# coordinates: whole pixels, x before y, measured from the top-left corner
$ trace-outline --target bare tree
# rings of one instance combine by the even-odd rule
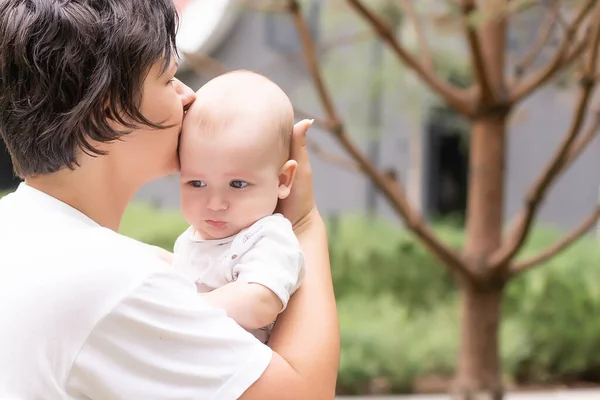
[[[461,294],[461,332],[457,372],[453,392],[461,399],[485,398],[502,399],[504,391],[502,383],[498,341],[503,291],[508,281],[549,259],[572,244],[593,226],[600,217],[600,207],[596,207],[579,226],[545,251],[526,260],[516,260],[516,256],[528,238],[539,209],[553,183],[573,162],[594,138],[600,126],[600,111],[591,109],[591,100],[598,77],[597,59],[600,40],[600,2],[593,0],[570,1],[544,0],[447,0],[455,11],[447,19],[460,27],[469,50],[470,64],[474,83],[468,89],[456,87],[438,73],[419,17],[413,7],[417,1],[399,0],[397,4],[415,27],[422,56],[418,57],[401,43],[393,27],[372,7],[360,0],[345,0],[346,5],[364,20],[397,57],[399,62],[414,72],[423,83],[452,109],[470,122],[469,178],[466,217],[466,236],[463,251],[456,251],[444,243],[409,202],[404,188],[386,171],[378,169],[350,136],[323,76],[318,60],[316,46],[298,0],[272,1],[278,11],[290,13],[301,39],[303,55],[327,119],[317,122],[333,135],[350,159],[331,158],[311,143],[316,152],[333,161],[361,171],[371,180],[404,222],[406,226],[456,278]],[[503,235],[503,213],[507,127],[512,112],[522,101],[566,70],[578,66],[577,95],[570,124],[559,146],[525,196],[522,208]],[[507,74],[506,32],[515,13],[534,6],[545,9],[547,17],[530,49],[516,65],[513,74]],[[559,38],[553,54],[545,65],[534,69],[533,65],[541,52],[549,46],[550,38],[557,35],[557,25]],[[570,13],[563,13],[564,2],[569,4]]]

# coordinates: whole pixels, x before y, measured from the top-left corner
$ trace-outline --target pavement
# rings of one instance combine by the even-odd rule
[[[600,400],[600,390],[596,389],[592,390],[582,390],[557,390],[541,392],[528,392],[524,393],[510,392],[504,396],[504,400]],[[345,396],[337,397],[336,400],[453,400],[450,395],[406,395],[404,396],[370,396],[365,397],[357,396]]]

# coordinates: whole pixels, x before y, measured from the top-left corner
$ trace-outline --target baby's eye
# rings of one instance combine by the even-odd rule
[[[239,180],[234,180],[230,182],[230,186],[234,188],[239,189],[246,187],[248,184],[249,183]]]
[[[193,187],[197,188],[201,188],[206,186],[206,183],[202,181],[198,180],[194,180],[189,182],[189,184]]]

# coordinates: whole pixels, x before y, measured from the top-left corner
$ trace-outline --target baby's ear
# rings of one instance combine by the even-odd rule
[[[290,193],[298,166],[297,162],[294,160],[288,160],[281,168],[279,174],[279,180],[278,195],[279,199],[284,199],[288,197]]]

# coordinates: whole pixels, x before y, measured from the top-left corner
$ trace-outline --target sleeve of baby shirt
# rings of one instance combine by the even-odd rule
[[[236,239],[232,245],[232,256],[237,261],[232,270],[234,279],[238,281],[261,284],[275,293],[280,299],[283,305],[282,311],[286,308],[290,297],[299,287],[304,277],[305,272],[304,257],[297,239],[293,231],[291,223],[279,213],[262,219],[252,226],[243,234]]]
[[[272,351],[239,326],[221,310],[210,306],[198,296],[192,283],[177,274],[165,272],[156,272],[149,277],[97,323],[75,360],[69,378],[69,391],[77,396],[93,399],[186,399],[227,400],[239,398],[263,373],[271,361]]]

